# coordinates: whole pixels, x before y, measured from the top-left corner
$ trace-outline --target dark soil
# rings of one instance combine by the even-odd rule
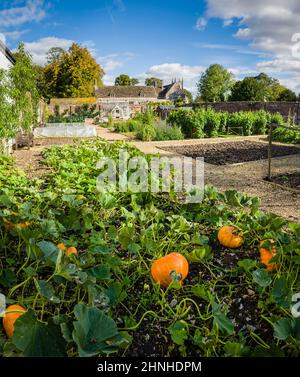
[[[300,190],[300,172],[294,172],[296,173],[285,174],[279,175],[271,178],[271,182],[273,182],[281,185],[286,186],[291,188]]]
[[[165,150],[178,153],[193,158],[200,157],[204,157],[205,162],[216,165],[225,165],[267,159],[268,155],[268,145],[264,143],[245,141],[241,142],[227,142],[208,144],[203,144],[169,147],[164,147]],[[273,145],[272,150],[272,157],[278,157],[290,155],[300,154],[300,148],[292,146]]]
[[[249,258],[258,260],[258,251],[249,247],[234,251],[224,248],[217,243],[212,245],[214,250],[213,269],[214,277],[207,265],[200,263],[191,263],[189,273],[183,285],[192,287],[198,284],[206,284],[211,280],[216,281],[213,294],[221,299],[223,303],[222,308],[228,307],[227,316],[234,324],[236,333],[242,333],[248,329],[254,332],[267,342],[272,341],[272,330],[269,324],[261,320],[258,306],[258,298],[255,285],[251,286],[245,280],[245,276],[237,267],[238,261]],[[159,319],[148,314],[136,331],[129,331],[133,338],[131,344],[121,356],[143,356],[160,357],[168,355],[174,357],[182,356],[180,348],[173,344],[168,328],[173,318]],[[166,296],[167,303],[174,308],[180,300],[186,297],[193,299],[202,313],[206,313],[207,302],[190,292],[188,295],[181,292],[170,291]],[[191,325],[190,332],[194,332],[194,324],[212,329],[213,325],[212,320],[203,323],[199,318],[196,308],[189,302],[190,310],[185,320]],[[145,284],[149,285],[149,278],[145,276],[135,282],[129,290],[127,298],[145,296]],[[134,321],[139,321],[143,312],[150,310],[156,313],[160,313],[160,307],[157,301],[153,300],[149,299],[141,303],[141,307]],[[185,356],[191,357],[204,356],[204,351],[190,339],[185,342]],[[136,311],[136,301],[127,300],[126,305],[132,313]],[[121,309],[118,313],[119,318],[124,315],[128,316],[128,312]],[[255,341],[248,340],[252,348],[256,346]],[[174,321],[179,318],[173,317]],[[231,294],[227,295],[231,289]]]

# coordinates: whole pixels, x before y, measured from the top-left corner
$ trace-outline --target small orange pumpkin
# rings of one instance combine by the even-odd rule
[[[277,269],[278,267],[278,265],[274,263],[270,263],[270,261],[277,253],[275,246],[269,247],[268,249],[264,247],[262,247],[264,243],[268,242],[273,245],[275,243],[274,240],[262,240],[260,243],[260,260],[262,264],[266,266],[267,270],[271,272]]]
[[[21,316],[26,312],[25,308],[19,305],[12,305],[8,307],[7,306],[6,312],[3,318],[3,326],[6,333],[9,338],[13,337],[14,329],[14,325],[17,319]]]
[[[241,247],[244,241],[243,237],[240,235],[240,231],[236,228],[232,226],[224,226],[219,230],[218,235],[218,239],[221,244],[225,247],[230,248],[237,248]]]
[[[76,248],[74,247],[70,247],[66,250],[66,254],[68,257],[72,254],[74,254],[76,257],[78,254],[78,252]]]
[[[66,251],[67,248],[66,247],[64,243],[60,243],[55,246],[60,250],[65,251]]]
[[[159,282],[163,287],[168,287],[171,282],[175,281],[181,284],[188,274],[189,270],[189,265],[187,260],[184,256],[177,252],[173,252],[165,256],[154,261],[151,267],[151,275],[155,282]]]

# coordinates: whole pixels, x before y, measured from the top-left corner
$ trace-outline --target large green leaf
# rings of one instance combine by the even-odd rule
[[[297,340],[300,340],[300,317],[298,318],[282,318],[273,324],[274,332],[274,337],[275,337],[281,340],[285,340],[289,337],[292,337]]]
[[[188,337],[188,324],[181,320],[182,321],[177,321],[173,323],[173,324],[169,326],[168,330],[171,336],[173,342],[178,345],[183,345],[185,341]]]
[[[105,353],[106,354],[117,351],[117,344],[121,341],[116,324],[113,319],[97,308],[88,306],[81,304],[75,306],[74,312],[77,321],[73,323],[74,327],[73,334],[73,338],[78,347],[79,355],[83,357],[88,356],[92,356]]]
[[[35,284],[37,289],[41,295],[49,301],[53,303],[60,303],[60,299],[55,295],[55,292],[52,286],[47,281],[43,280],[38,280],[34,279]]]
[[[42,252],[45,259],[51,261],[52,263],[56,263],[59,251],[55,245],[47,241],[42,241],[37,244],[40,249]]]
[[[286,280],[284,277],[281,277],[275,281],[274,286],[272,290],[272,296],[276,304],[277,304],[285,308],[289,308],[291,301],[291,289],[290,289]]]
[[[60,331],[59,327],[52,324],[45,324],[39,321],[34,316],[33,311],[29,311],[17,319],[15,326],[14,334],[12,340],[15,346],[22,352],[25,357],[61,357],[66,356],[65,351],[65,343]]]
[[[256,269],[252,274],[253,279],[255,283],[262,287],[266,287],[270,285],[272,283],[272,279],[266,270],[267,269]]]

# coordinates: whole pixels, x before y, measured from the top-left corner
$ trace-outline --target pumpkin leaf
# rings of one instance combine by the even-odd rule
[[[276,304],[285,308],[289,308],[291,301],[291,291],[287,283],[287,280],[283,277],[281,277],[275,281],[274,284],[272,291],[272,297]]]
[[[237,357],[244,356],[249,350],[249,348],[244,345],[245,344],[234,342],[226,342],[226,343],[224,346],[225,356],[232,357]]]
[[[196,248],[191,252],[187,255],[187,259],[191,262],[200,262],[204,260],[208,260],[213,258],[213,254],[212,249],[210,245],[203,245],[203,246]]]
[[[255,283],[262,287],[266,287],[270,285],[272,283],[272,279],[266,270],[267,269],[256,269],[252,274],[253,279]]]
[[[197,284],[192,287],[191,292],[196,296],[203,299],[204,300],[208,302],[210,302],[210,298],[206,287],[203,285]]]
[[[42,241],[37,244],[39,248],[42,252],[44,259],[53,262],[51,263],[56,263],[58,255],[58,250],[56,246],[54,244],[47,241]]]
[[[14,334],[12,340],[13,344],[21,351],[25,357],[61,357],[66,356],[65,351],[65,344],[63,339],[62,339],[59,326],[56,326],[52,324],[46,324],[42,323],[35,318],[33,311],[29,311],[19,317],[15,324]]]
[[[256,267],[257,263],[257,262],[251,259],[244,259],[238,262],[238,266],[245,270],[245,271],[249,271],[255,267]]]
[[[282,318],[273,324],[274,332],[274,337],[275,337],[281,340],[285,340],[286,339],[290,336],[292,336],[292,327],[290,318]]]
[[[79,356],[94,356],[100,354],[108,354],[117,351],[118,344],[122,341],[122,337],[120,337],[116,324],[113,319],[97,308],[88,306],[81,304],[75,305],[74,313],[77,320],[73,322],[74,328],[72,336],[78,347]]]
[[[224,314],[219,310],[215,311],[213,311],[213,316],[214,322],[213,320],[214,326],[215,326],[222,332],[228,335],[232,335],[234,332],[234,326],[230,319]]]
[[[179,345],[184,345],[185,340],[187,340],[188,336],[188,326],[186,322],[182,321],[177,321],[175,322],[169,326],[168,330],[171,336],[172,341],[176,344]]]
[[[108,265],[106,265],[102,264],[104,265],[99,265],[87,270],[88,275],[89,275],[96,278],[96,279],[103,280],[109,280],[111,276],[110,270],[110,266]]]
[[[134,238],[135,228],[133,224],[127,224],[127,225],[122,227],[119,231],[118,235],[118,239],[123,248],[127,249],[128,245],[131,244]]]
[[[115,305],[121,302],[127,297],[127,293],[126,292],[122,290],[122,284],[118,282],[113,282],[115,283],[110,284],[108,288],[105,292],[106,296],[109,298],[110,302],[111,305]]]
[[[50,302],[55,303],[55,304],[60,303],[60,299],[55,295],[55,292],[53,288],[47,281],[43,280],[38,280],[34,279],[35,285],[38,291],[41,295],[41,296],[45,298]]]

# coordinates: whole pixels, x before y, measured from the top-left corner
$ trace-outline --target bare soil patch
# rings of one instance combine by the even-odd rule
[[[300,172],[293,172],[295,173],[280,174],[282,175],[275,176],[271,178],[271,182],[272,182],[291,188],[300,190]]]
[[[204,157],[205,162],[216,165],[226,165],[246,162],[266,159],[268,156],[268,145],[265,143],[245,141],[232,142],[208,144],[187,145],[183,146],[165,147],[163,149],[190,157],[194,158],[199,157]],[[278,157],[290,155],[300,154],[300,148],[293,146],[273,145],[272,150],[272,157]]]

